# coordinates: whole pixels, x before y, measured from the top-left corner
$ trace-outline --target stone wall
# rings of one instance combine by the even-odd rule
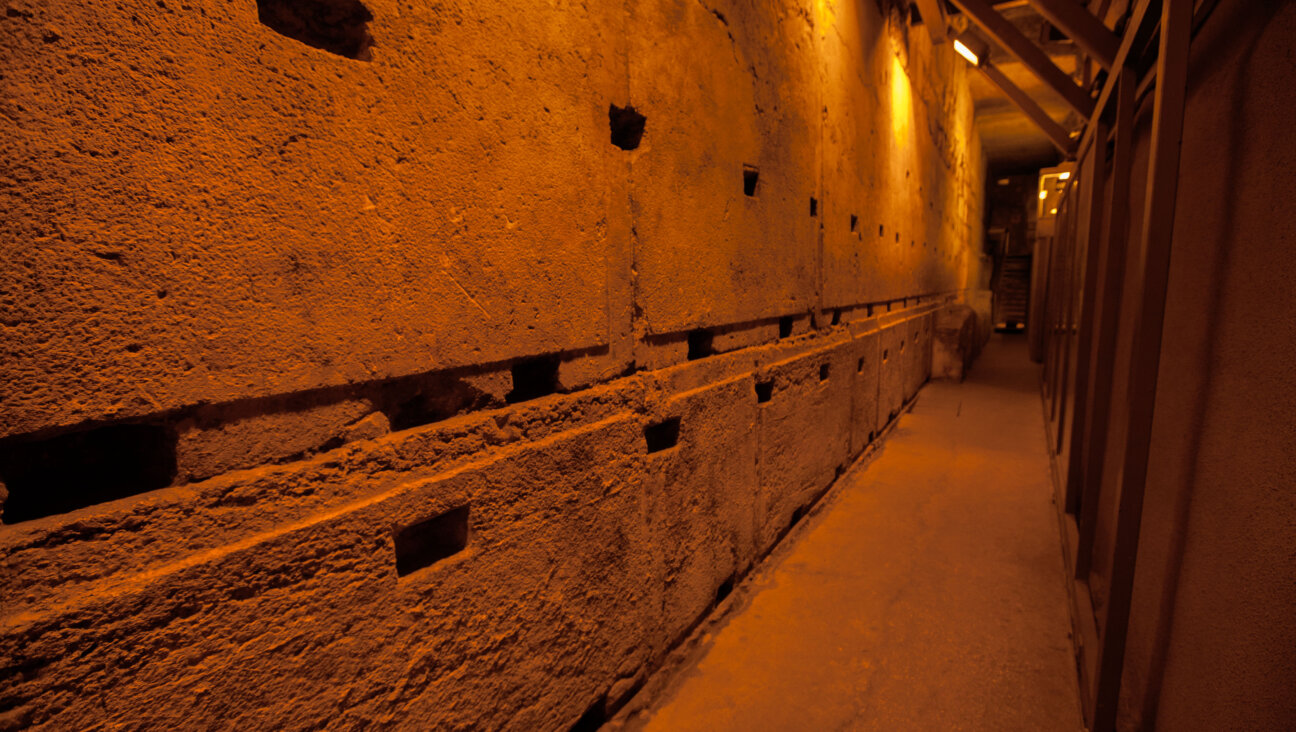
[[[3,266],[0,270],[0,477],[6,491],[0,537],[0,725],[284,728],[371,725],[561,728],[616,706],[876,438],[929,376],[933,310],[959,297],[978,251],[983,171],[962,64],[885,3],[649,1],[622,6],[527,2],[406,4],[385,0],[140,0],[73,5],[11,0],[0,23]]]

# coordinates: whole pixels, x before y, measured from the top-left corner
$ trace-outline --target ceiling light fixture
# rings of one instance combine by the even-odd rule
[[[988,44],[975,34],[970,31],[964,31],[955,38],[953,42],[955,50],[970,63],[975,66],[980,66],[987,58],[989,49]]]

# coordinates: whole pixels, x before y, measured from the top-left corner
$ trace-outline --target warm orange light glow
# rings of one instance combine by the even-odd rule
[[[1059,174],[1058,179],[1061,181],[1066,181],[1071,177],[1071,173],[1068,171],[1064,171]]]
[[[1039,198],[1042,200],[1046,199],[1048,195],[1047,191],[1043,190],[1042,189],[1039,193]]]
[[[969,62],[975,66],[980,66],[980,60],[974,51],[957,39],[954,39],[954,49]]]
[[[898,56],[893,56],[891,63],[890,83],[891,89],[891,113],[894,138],[900,145],[906,145],[909,140],[913,116],[912,92],[910,86],[910,82],[905,68]]]

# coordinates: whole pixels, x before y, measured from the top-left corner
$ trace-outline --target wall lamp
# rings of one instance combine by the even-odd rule
[[[981,66],[988,56],[988,44],[971,31],[965,31],[954,38],[953,43],[956,51],[974,66]]]

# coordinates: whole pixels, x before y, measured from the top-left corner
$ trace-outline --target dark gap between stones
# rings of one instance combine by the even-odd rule
[[[559,358],[553,355],[517,361],[512,367],[512,378],[513,390],[504,397],[508,403],[515,403],[529,400],[555,393],[558,388],[558,378]]]
[[[713,355],[713,336],[707,329],[696,329],[689,332],[687,337],[688,345],[688,352],[687,356],[688,360],[697,360],[708,356]]]
[[[415,571],[426,568],[465,549],[467,545],[469,532],[469,505],[464,505],[433,517],[398,529],[394,533],[397,575],[403,577]]]
[[[170,486],[176,475],[176,437],[168,427],[147,424],[118,424],[54,437],[34,442],[13,442],[0,449],[0,480],[8,490],[1,519],[6,525],[58,514]]]

